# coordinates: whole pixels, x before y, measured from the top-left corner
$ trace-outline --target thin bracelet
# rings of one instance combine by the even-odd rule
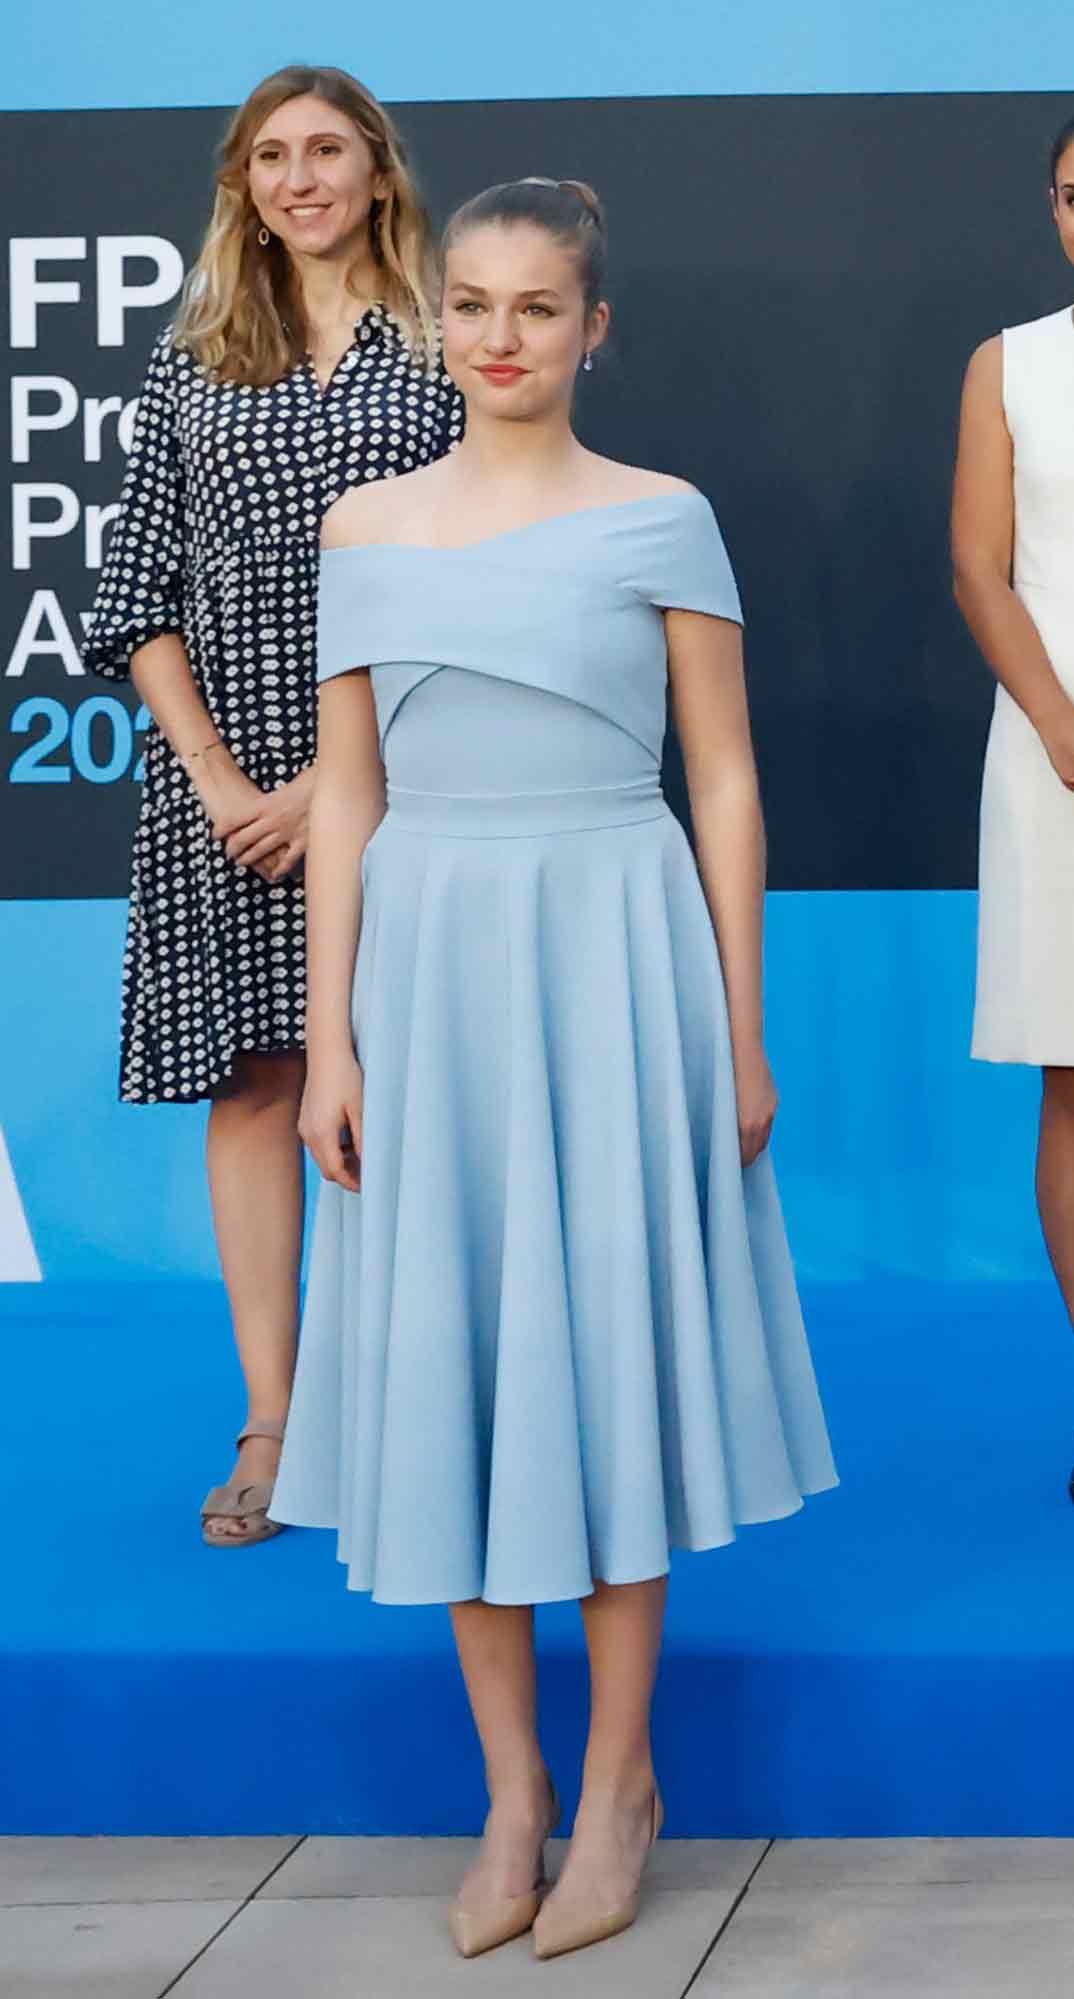
[[[210,742],[195,750],[179,755],[179,760],[184,767],[188,767],[193,761],[204,756],[214,747],[223,747],[221,738],[214,738]]]

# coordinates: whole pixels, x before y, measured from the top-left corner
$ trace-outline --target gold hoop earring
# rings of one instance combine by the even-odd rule
[[[271,240],[270,231],[262,224],[257,233],[257,241],[262,248],[267,247]]]

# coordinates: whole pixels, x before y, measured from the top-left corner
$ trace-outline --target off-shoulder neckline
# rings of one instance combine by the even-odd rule
[[[664,506],[670,503],[703,501],[704,497],[696,487],[658,495],[642,496],[632,500],[610,503],[595,507],[582,507],[544,516],[515,528],[508,528],[486,537],[460,544],[418,544],[381,541],[333,545],[321,550],[322,557],[367,552],[400,551],[427,555],[460,554],[485,548],[532,533],[542,528],[588,518],[620,513],[643,507]]]

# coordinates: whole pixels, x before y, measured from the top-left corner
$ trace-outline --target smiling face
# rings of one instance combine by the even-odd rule
[[[346,114],[312,95],[290,98],[267,118],[253,139],[248,166],[249,193],[262,222],[293,255],[333,256],[350,250],[363,232],[368,233],[371,203],[387,193],[387,176],[378,172],[371,147]]]
[[[1074,265],[1074,141],[1061,155],[1057,165],[1055,181],[1051,196],[1054,215],[1062,247],[1068,259]]]
[[[586,351],[596,348],[606,335],[609,313],[603,301],[587,314],[577,256],[547,230],[530,222],[487,222],[465,229],[447,251],[444,276],[443,339],[445,365],[472,408],[512,420],[533,420],[560,408],[569,409],[577,373]]]

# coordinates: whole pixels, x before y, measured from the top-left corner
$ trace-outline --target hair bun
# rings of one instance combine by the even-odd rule
[[[603,296],[608,237],[601,201],[590,185],[578,180],[555,180],[544,176],[532,175],[486,189],[463,204],[449,219],[443,234],[441,249],[442,268],[448,253],[468,230],[488,223],[533,225],[571,252],[578,262],[587,315],[593,312]]]
[[[588,183],[574,179],[562,179],[557,184],[562,191],[574,194],[603,233],[605,227],[605,219],[603,205],[597,193]]]

